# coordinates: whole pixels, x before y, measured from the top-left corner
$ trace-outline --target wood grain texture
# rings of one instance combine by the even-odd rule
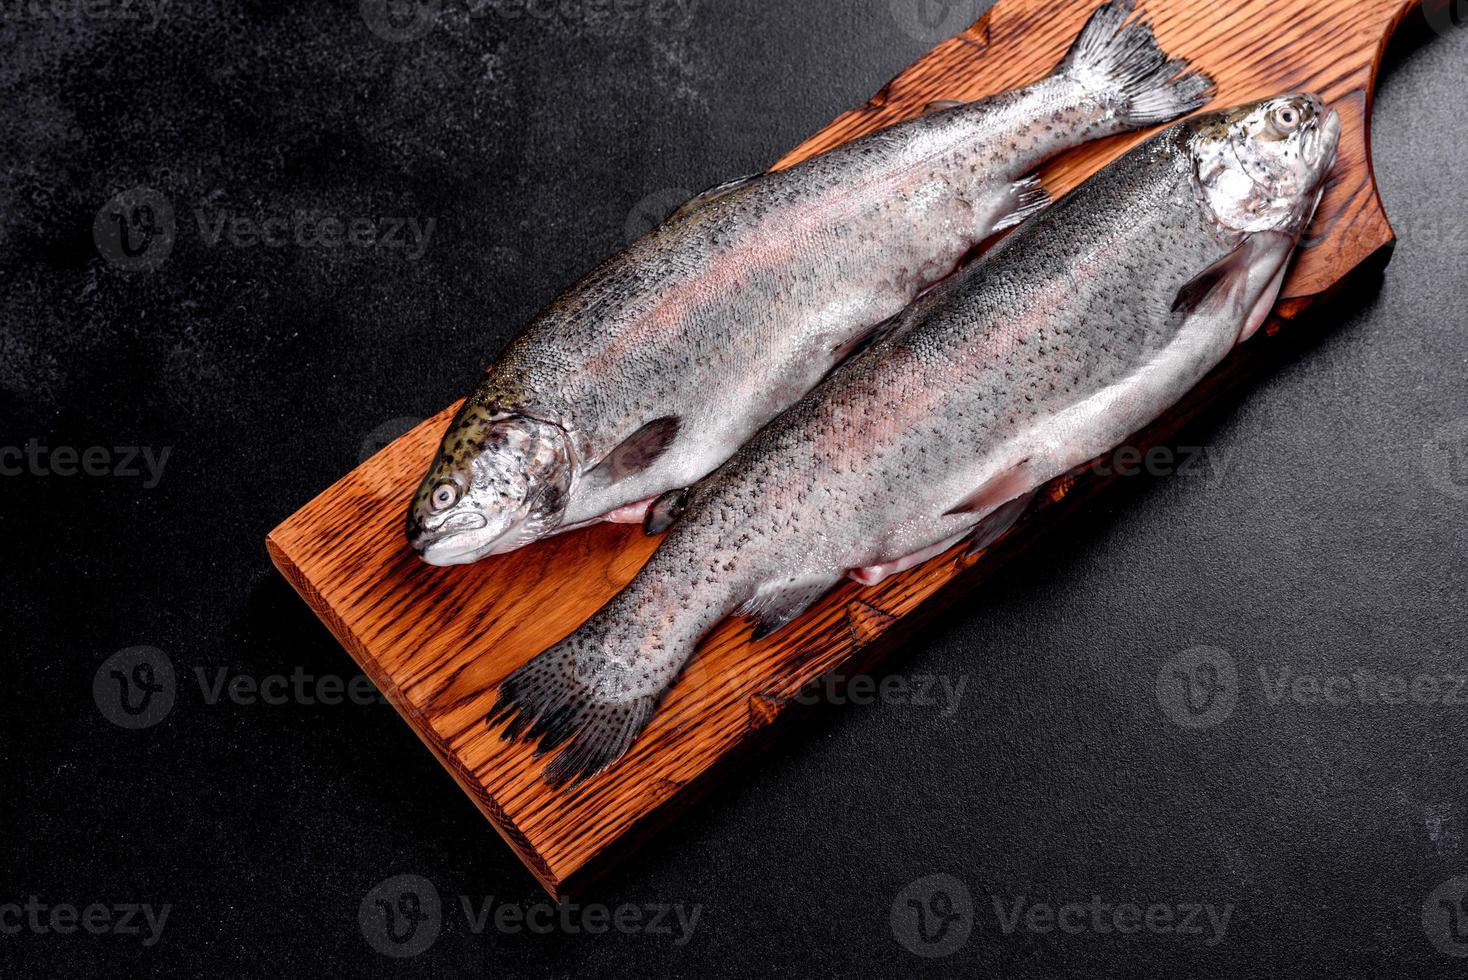
[[[530,745],[506,744],[483,722],[498,683],[520,664],[573,630],[632,577],[657,544],[635,527],[604,525],[575,532],[473,566],[442,569],[423,564],[403,541],[404,509],[455,406],[449,406],[347,475],[271,532],[266,542],[273,561],[452,774],[552,895],[577,891],[698,794],[734,755],[762,744],[775,723],[793,714],[796,694],[829,676],[867,670],[912,629],[981,581],[1101,491],[1110,480],[1089,471],[1055,481],[1018,528],[975,560],[961,560],[956,550],[872,589],[845,582],[786,630],[755,643],[745,621],[727,620],[710,635],[631,753],[609,771],[576,788],[552,789],[542,781]],[[1385,258],[1394,238],[1375,191],[1370,162],[1368,128],[1375,76],[1387,39],[1418,0],[1142,0],[1164,47],[1206,68],[1218,81],[1217,108],[1288,91],[1314,90],[1340,111],[1345,125],[1339,165],[1270,326],[1211,375],[1175,412],[1131,441],[1144,450],[1165,440],[1264,362],[1291,319],[1371,257]],[[778,163],[781,167],[910,116],[932,100],[980,97],[1031,83],[1059,61],[1098,0],[1003,0],[963,34],[939,45],[860,108],[846,113]],[[1045,183],[1057,197],[1147,135],[1110,139],[1073,152],[1045,169]],[[416,774],[403,773],[403,788],[410,791]]]

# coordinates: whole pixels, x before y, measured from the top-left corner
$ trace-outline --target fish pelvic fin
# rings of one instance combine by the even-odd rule
[[[644,534],[648,536],[657,536],[669,530],[688,507],[690,488],[677,488],[660,495],[648,508],[643,523]]]
[[[1135,8],[1135,0],[1112,0],[1094,13],[1058,70],[1089,88],[1120,103],[1120,132],[1170,121],[1204,106],[1209,100],[1215,88],[1212,78],[1181,58],[1170,58],[1159,46],[1150,22],[1144,16],[1129,24],[1127,20]]]
[[[839,573],[828,576],[785,580],[763,586],[739,608],[736,614],[750,618],[754,623],[753,639],[761,639],[786,626],[828,592],[840,579]]]
[[[497,701],[484,720],[489,727],[509,719],[501,736],[504,741],[538,741],[536,758],[560,749],[541,775],[552,786],[580,783],[611,766],[625,755],[654,713],[668,686],[657,680],[588,652],[577,635],[542,653],[512,673],[499,687]]]
[[[998,232],[1018,225],[1049,207],[1052,202],[1051,196],[1042,184],[1041,178],[1037,175],[1032,175],[1011,184],[1009,190],[1010,197],[1008,209],[997,219],[992,228],[992,232]]]

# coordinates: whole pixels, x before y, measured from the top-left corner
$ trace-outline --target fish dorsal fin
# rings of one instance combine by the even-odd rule
[[[644,533],[649,536],[659,535],[669,530],[687,508],[690,488],[678,488],[667,492],[657,498],[649,507],[644,520]]]
[[[648,422],[627,438],[608,454],[587,473],[588,477],[605,486],[610,486],[629,476],[643,471],[664,454],[676,437],[680,427],[680,418],[673,416],[667,416]]]
[[[1002,505],[1034,489],[1029,460],[1025,459],[1014,465],[987,482],[972,494],[948,511],[944,516],[967,514],[986,515]]]
[[[753,639],[762,639],[791,622],[824,595],[839,580],[839,576],[797,579],[763,586],[739,608],[736,614],[752,619],[755,625]]]
[[[727,195],[764,175],[764,172],[746,175],[717,185],[696,195],[679,207],[670,215],[669,220],[684,216],[688,213]]]
[[[970,104],[964,100],[954,99],[942,99],[932,101],[926,104],[922,110],[922,114],[926,115],[931,113],[945,111],[965,106]]]
[[[1183,285],[1177,293],[1171,311],[1190,315],[1201,312],[1222,310],[1243,300],[1248,293],[1251,276],[1260,260],[1272,254],[1287,258],[1293,244],[1289,237],[1280,232],[1266,231],[1249,235],[1233,250]]]

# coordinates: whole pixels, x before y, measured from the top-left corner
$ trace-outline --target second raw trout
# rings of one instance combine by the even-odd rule
[[[596,773],[626,752],[707,631],[736,610],[757,622],[757,636],[786,624],[847,575],[868,584],[940,554],[968,536],[981,549],[1012,525],[1044,484],[1107,451],[1163,414],[1263,323],[1274,304],[1301,233],[1313,216],[1336,156],[1341,122],[1314,95],[1296,95],[1190,119],[1145,142],[995,247],[985,258],[914,305],[891,332],[770,425],[715,474],[693,488],[670,534],[630,584],[574,634],[512,674],[500,688],[497,712],[512,717],[505,735],[540,738],[542,751],[563,747],[544,775],[555,783]]]

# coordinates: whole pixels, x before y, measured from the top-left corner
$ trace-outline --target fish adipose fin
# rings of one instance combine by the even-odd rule
[[[510,675],[500,686],[497,700],[484,722],[491,726],[508,717],[509,722],[501,736],[504,741],[539,740],[536,758],[565,745],[542,773],[545,782],[558,786],[590,778],[622,757],[651,718],[664,692],[662,688],[647,694],[630,670],[625,685],[615,682],[616,674],[604,669],[586,670],[573,643],[566,641],[540,654]]]
[[[963,100],[953,99],[942,99],[932,101],[926,104],[922,110],[922,114],[929,114],[963,107],[969,104],[971,104]]]
[[[1008,210],[994,223],[992,231],[997,232],[1016,226],[1047,208],[1052,202],[1051,195],[1044,189],[1039,175],[1033,175],[1010,184],[1010,202]]]
[[[1172,120],[1205,105],[1215,88],[1211,77],[1192,68],[1185,59],[1170,59],[1159,46],[1150,23],[1144,18],[1125,24],[1135,7],[1135,0],[1113,0],[1095,12],[1058,70],[1093,90],[1122,99],[1121,124],[1129,130]]]
[[[630,476],[643,471],[665,453],[676,437],[680,427],[680,420],[672,415],[654,420],[644,425],[622,442],[588,472],[587,477],[602,486],[611,486]]]
[[[753,619],[755,626],[752,638],[761,639],[775,632],[791,622],[823,596],[839,581],[839,576],[794,580],[761,587],[735,614]]]

